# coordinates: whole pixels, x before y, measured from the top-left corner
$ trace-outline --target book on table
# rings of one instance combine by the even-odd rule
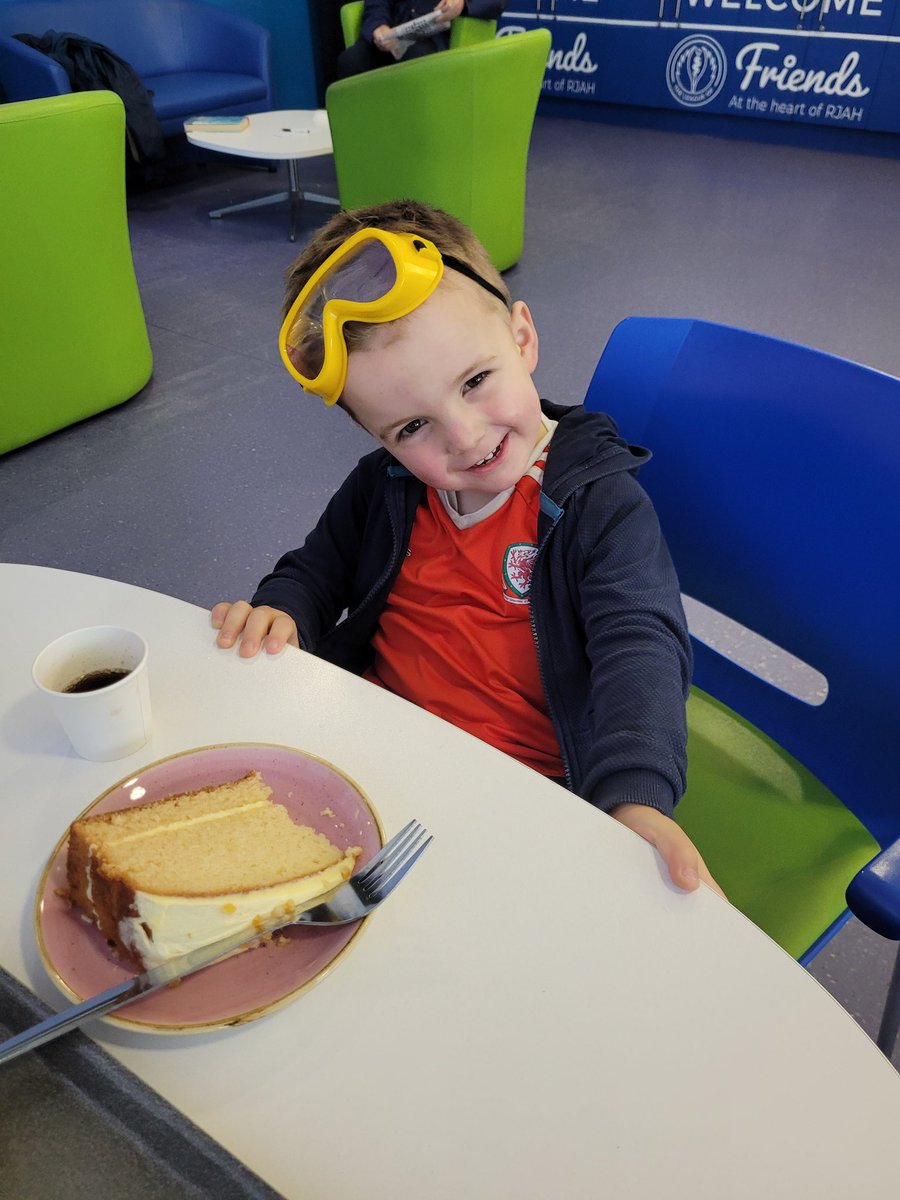
[[[240,132],[249,126],[249,117],[245,115],[199,115],[188,118],[184,123],[185,132]]]

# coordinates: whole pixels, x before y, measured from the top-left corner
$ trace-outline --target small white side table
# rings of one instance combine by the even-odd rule
[[[332,153],[331,135],[326,110],[313,110],[280,110],[250,114],[248,127],[238,132],[185,131],[189,142],[205,149],[252,158],[285,161],[288,167],[289,190],[214,210],[209,213],[210,218],[219,218],[234,212],[256,208],[287,200],[290,212],[290,241],[295,241],[296,215],[300,200],[339,205],[339,199],[301,191],[298,164],[301,159]]]

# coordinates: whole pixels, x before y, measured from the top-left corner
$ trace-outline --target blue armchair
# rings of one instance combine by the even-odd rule
[[[195,0],[143,0],[133,5],[114,0],[18,0],[0,4],[0,82],[8,100],[15,101],[68,93],[72,91],[65,71],[58,62],[16,40],[14,34],[26,33],[40,36],[50,30],[77,34],[107,46],[135,69],[151,98],[164,135],[180,134],[185,118],[198,113],[250,113],[273,109],[270,58],[270,35],[267,29],[218,7]]]

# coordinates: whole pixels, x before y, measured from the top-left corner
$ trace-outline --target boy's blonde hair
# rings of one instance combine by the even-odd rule
[[[353,234],[361,229],[373,227],[389,231],[417,234],[431,240],[439,251],[459,259],[499,290],[510,307],[510,295],[507,287],[479,240],[465,224],[446,212],[413,200],[399,200],[359,209],[337,213],[315,234],[285,274],[286,291],[281,316],[283,320],[305,285],[321,264]],[[345,323],[343,331],[348,353],[359,347],[374,332],[385,327],[357,321]]]

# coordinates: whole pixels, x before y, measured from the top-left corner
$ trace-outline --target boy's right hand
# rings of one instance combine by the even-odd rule
[[[240,657],[253,657],[264,644],[267,654],[278,654],[287,643],[299,649],[299,638],[296,624],[290,615],[280,610],[266,606],[254,608],[244,600],[232,603],[224,602],[216,604],[211,611],[211,624],[220,631],[215,643],[221,648],[231,648],[239,638],[240,642]]]

